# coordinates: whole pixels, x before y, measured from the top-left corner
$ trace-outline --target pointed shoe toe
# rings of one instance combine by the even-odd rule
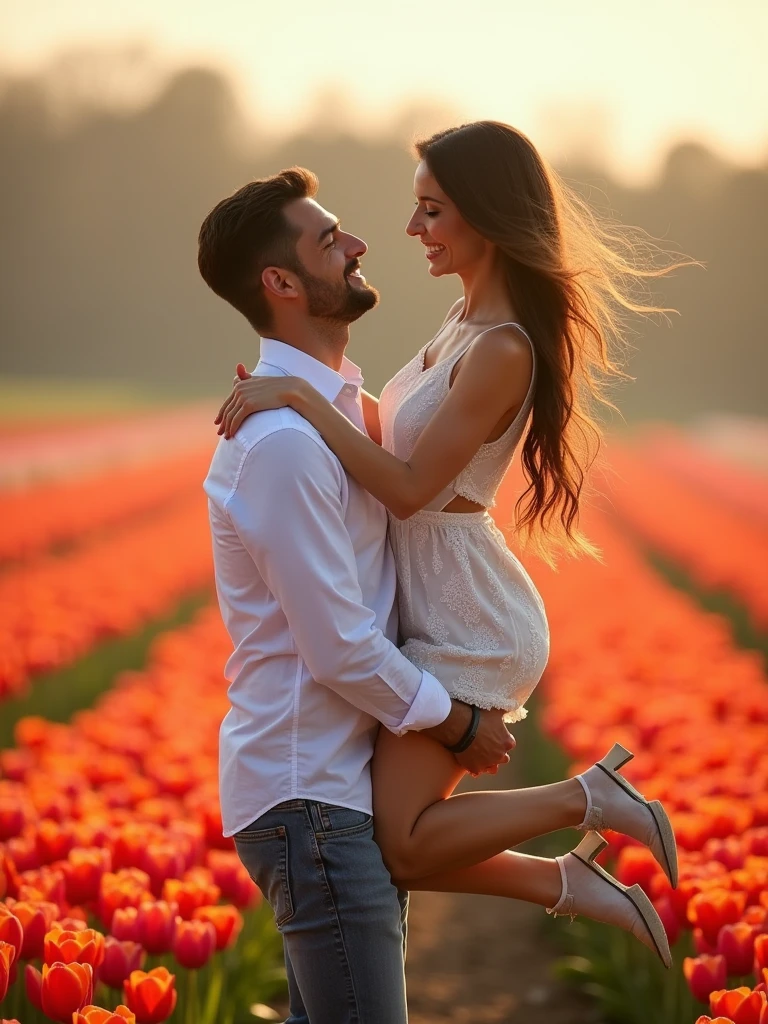
[[[632,837],[649,848],[674,889],[678,882],[678,863],[676,842],[670,820],[661,802],[657,800],[649,801],[617,771],[635,755],[617,742],[608,754],[585,772],[576,777],[584,789],[587,801],[587,808],[583,821],[578,827],[583,830],[609,829]]]

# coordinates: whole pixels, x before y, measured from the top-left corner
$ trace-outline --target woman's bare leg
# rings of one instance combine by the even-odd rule
[[[524,841],[564,827],[575,827],[582,821],[587,805],[581,784],[575,778],[550,785],[517,790],[452,794],[464,773],[450,754],[435,741],[413,732],[398,739],[382,728],[379,734],[373,764],[374,813],[376,837],[390,871],[397,879],[415,879],[480,864]]]
[[[417,891],[456,892],[506,897],[523,900],[546,907],[555,906],[561,895],[562,884],[560,871],[555,859],[535,857],[510,851],[506,851],[484,862],[464,868],[455,869],[416,879],[394,879],[395,883],[399,888]]]

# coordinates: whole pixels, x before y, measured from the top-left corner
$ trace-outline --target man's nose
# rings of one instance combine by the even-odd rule
[[[351,258],[360,258],[367,252],[368,248],[366,243],[361,239],[355,236],[350,235],[346,249],[346,254]]]

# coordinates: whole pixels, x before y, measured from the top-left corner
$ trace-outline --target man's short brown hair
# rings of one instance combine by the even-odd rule
[[[198,237],[198,266],[203,279],[215,293],[227,301],[243,315],[260,334],[272,327],[271,311],[264,292],[261,278],[264,268],[273,265],[293,271],[300,269],[295,247],[298,235],[286,219],[283,208],[296,199],[315,197],[318,189],[318,179],[310,170],[295,166],[270,177],[252,181],[216,205],[203,221]]]

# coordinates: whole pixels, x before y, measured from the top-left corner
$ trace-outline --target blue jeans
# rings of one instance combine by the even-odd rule
[[[238,855],[270,904],[283,939],[291,1012],[286,1024],[407,1024],[404,966],[408,896],[395,888],[373,837],[373,817],[356,810],[308,800],[291,800],[274,807],[234,837]]]

